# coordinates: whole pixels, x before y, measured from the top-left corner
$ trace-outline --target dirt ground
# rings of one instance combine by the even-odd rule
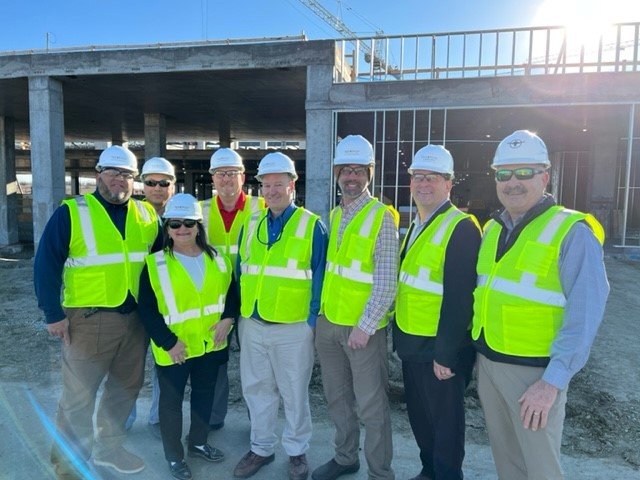
[[[640,350],[636,347],[640,339],[640,296],[637,292],[640,281],[640,264],[626,261],[609,253],[606,261],[611,290],[604,321],[592,350],[591,357],[586,367],[573,380],[569,389],[563,444],[563,453],[570,456],[606,460],[640,469]],[[0,324],[4,328],[0,339],[0,380],[8,382],[18,382],[43,387],[60,384],[59,340],[49,337],[44,327],[43,316],[36,303],[32,285],[33,253],[27,251],[12,258],[0,258]],[[483,417],[474,382],[467,391],[467,438],[469,443],[488,444]],[[393,430],[408,432],[399,360],[391,354],[391,396],[393,408]],[[316,419],[326,418],[319,370],[316,365],[311,386],[312,411]],[[238,352],[233,349],[230,366],[231,403],[242,403],[238,370]],[[141,396],[151,396],[148,375]]]

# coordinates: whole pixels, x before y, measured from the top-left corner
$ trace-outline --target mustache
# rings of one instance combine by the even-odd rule
[[[515,185],[517,186],[510,187],[506,187],[503,189],[503,193],[508,195],[513,194],[526,194],[527,190],[524,186],[520,185]]]

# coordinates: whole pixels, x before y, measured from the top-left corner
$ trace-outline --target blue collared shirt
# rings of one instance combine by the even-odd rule
[[[311,263],[312,275],[312,295],[310,305],[309,315],[307,321],[310,327],[315,327],[317,317],[319,312],[326,260],[326,253],[328,245],[328,233],[326,228],[322,221],[318,220],[315,224],[313,234]],[[267,243],[267,248],[269,248],[278,241],[280,241],[284,227],[295,211],[297,207],[292,203],[277,217],[273,217],[272,213],[269,209],[266,219],[268,236]],[[241,253],[237,256],[236,271],[239,286],[241,274],[240,268],[241,260]],[[257,302],[252,317],[262,320],[258,313]],[[239,252],[242,252],[242,240],[243,234],[241,231],[239,243]]]

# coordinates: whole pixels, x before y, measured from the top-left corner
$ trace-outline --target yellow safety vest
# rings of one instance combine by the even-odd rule
[[[227,232],[220,212],[217,200],[217,196],[202,202],[204,224],[209,242],[215,249],[223,253],[230,258],[232,266],[235,266],[238,252],[238,242],[241,229],[248,216],[265,208],[265,200],[261,197],[255,197],[247,195],[243,209],[238,211],[233,221],[229,232]]]
[[[280,240],[267,248],[268,231],[266,217],[270,214],[268,210],[255,213],[247,219],[243,232],[241,258],[241,313],[243,317],[250,317],[253,313],[257,301],[258,313],[262,319],[273,322],[282,323],[304,322],[308,319],[312,294],[312,269],[311,265],[313,232],[319,217],[303,208],[298,207],[284,226]]]
[[[376,240],[380,231],[387,207],[373,197],[354,217],[345,228],[340,246],[337,245],[342,209],[339,205],[331,213],[331,230],[327,255],[327,261],[321,299],[321,310],[329,321],[338,325],[351,326],[357,325],[368,301],[373,287],[374,255]],[[388,324],[388,317],[384,316],[377,328],[382,328]]]
[[[447,210],[436,217],[408,248],[402,261],[399,272],[395,314],[397,325],[403,332],[414,335],[434,337],[437,333],[442,305],[445,255],[448,244],[457,224],[466,218],[472,218],[480,230],[475,217],[463,213],[454,206],[450,206]],[[408,234],[404,240],[402,251],[409,238]]]
[[[198,357],[210,352],[224,349],[227,345],[226,339],[222,344],[214,345],[215,332],[210,329],[218,323],[224,310],[226,296],[231,280],[231,267],[229,259],[221,253],[212,259],[204,253],[205,272],[202,287],[198,290],[192,280],[190,275],[181,262],[164,250],[146,257],[150,282],[156,297],[159,311],[162,315],[167,326],[185,345],[187,359]],[[152,341],[152,349],[156,363],[162,367],[174,364],[168,352]]]
[[[562,289],[558,264],[562,242],[574,224],[580,221],[586,221],[600,242],[604,243],[604,232],[602,227],[592,215],[566,209],[560,206],[553,206],[526,225],[511,248],[496,262],[496,256],[502,225],[492,220],[486,225],[480,250],[477,269],[478,283],[474,293],[473,339],[477,340],[483,330],[486,343],[492,350],[504,354],[525,357],[546,357],[550,355],[551,345],[563,323],[566,298]]]
[[[145,256],[149,253],[158,233],[158,221],[155,211],[150,204],[133,199],[129,199],[125,224],[125,240],[112,221],[104,207],[94,195],[84,195],[62,202],[69,207],[71,226],[71,233],[68,258],[65,263],[63,276],[64,288],[63,306],[68,307],[117,307],[125,301],[129,292],[137,299],[140,274],[143,268]]]

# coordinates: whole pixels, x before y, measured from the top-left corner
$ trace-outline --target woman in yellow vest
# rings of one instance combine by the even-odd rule
[[[205,230],[202,224],[202,210],[196,199],[189,194],[177,194],[169,200],[165,211],[163,228],[164,250],[146,257],[146,266],[142,273],[139,306],[141,318],[150,336],[160,387],[159,416],[164,451],[172,477],[181,480],[192,479],[190,468],[185,462],[182,442],[182,401],[187,380],[191,380],[191,423],[189,432],[188,453],[190,457],[199,457],[210,462],[222,461],[224,454],[206,442],[218,368],[228,361],[227,336],[238,311],[238,299],[229,259],[208,244]]]

